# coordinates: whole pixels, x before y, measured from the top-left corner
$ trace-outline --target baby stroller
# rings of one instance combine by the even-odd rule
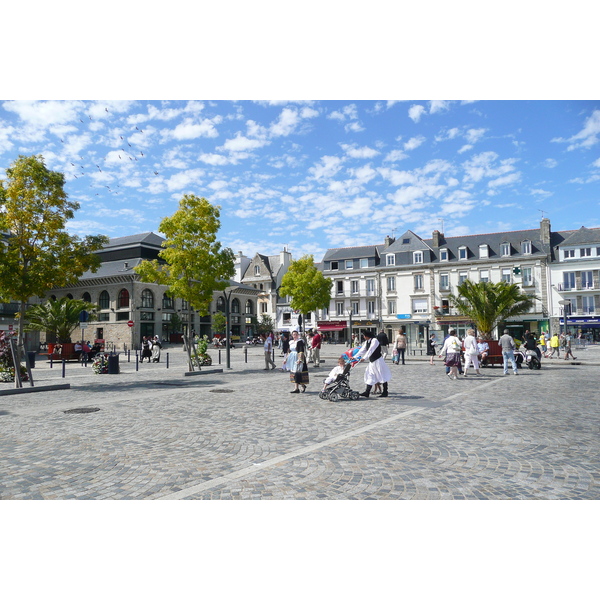
[[[337,376],[336,380],[329,384],[324,391],[319,392],[319,397],[333,402],[337,402],[343,399],[358,400],[360,399],[359,392],[352,390],[349,383],[349,375],[350,371],[357,362],[347,362],[342,373]]]

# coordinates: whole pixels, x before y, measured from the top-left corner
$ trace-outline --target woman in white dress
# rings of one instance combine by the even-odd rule
[[[292,339],[289,343],[289,350],[285,360],[284,369],[290,371],[290,381],[295,384],[295,388],[289,393],[296,393],[305,392],[306,386],[309,382],[309,377],[306,356],[306,344],[300,337],[298,331],[292,331]],[[302,390],[299,389],[301,385]]]
[[[364,332],[365,341],[361,348],[355,357],[368,362],[364,377],[366,389],[360,396],[365,397],[369,397],[372,386],[378,383],[383,383],[383,391],[379,397],[388,397],[388,383],[391,379],[391,373],[383,358],[379,341],[369,332]]]
[[[445,366],[450,368],[448,375],[449,379],[457,380],[458,368],[461,362],[460,356],[461,346],[461,341],[456,335],[456,330],[451,329],[438,356],[441,358],[445,356]]]

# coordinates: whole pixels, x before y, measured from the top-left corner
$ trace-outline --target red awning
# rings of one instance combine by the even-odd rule
[[[330,324],[332,325],[327,324],[329,325],[319,325],[318,328],[319,331],[340,331],[346,328],[348,326],[342,325],[336,325]]]

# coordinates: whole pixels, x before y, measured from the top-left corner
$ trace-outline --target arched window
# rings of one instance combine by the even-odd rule
[[[91,304],[91,296],[88,292],[84,292],[82,296],[82,300],[86,302],[90,302]]]
[[[163,295],[162,304],[162,308],[165,309],[174,309],[174,302],[172,298],[170,298],[166,293],[164,294]]]
[[[105,290],[100,293],[99,298],[99,305],[100,309],[106,309],[110,308],[110,298],[109,293]]]
[[[216,310],[220,312],[224,312],[225,310],[225,304],[223,298],[219,296],[217,299],[216,304]]]
[[[129,294],[128,290],[124,289],[121,289],[118,295],[117,307],[118,309],[125,308],[129,308]]]
[[[231,312],[239,314],[240,312],[240,304],[239,299],[235,298],[232,300],[231,307]]]
[[[245,306],[245,313],[248,314],[252,314],[253,312],[253,304],[251,300],[247,300]]]
[[[141,296],[141,304],[142,308],[154,308],[154,295],[151,290],[147,289],[143,289]]]
[[[71,299],[73,299],[72,293],[71,295],[70,293],[66,295],[66,298]]]

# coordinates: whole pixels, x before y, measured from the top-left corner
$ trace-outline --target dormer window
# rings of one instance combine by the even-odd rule
[[[531,241],[527,240],[521,242],[521,253],[524,254],[531,254],[532,252]]]
[[[587,247],[589,248],[580,248],[580,257],[582,258],[591,256],[591,248]]]
[[[394,266],[395,264],[395,255],[393,254],[387,254],[386,257],[386,266]]]
[[[258,265],[257,264],[254,268],[254,274],[255,276],[259,276],[260,274],[260,266]]]
[[[459,260],[466,260],[467,258],[467,247],[463,246],[458,248],[458,256]]]
[[[338,266],[338,261],[331,261],[330,266],[330,270],[335,271],[337,271],[339,267]]]
[[[402,244],[410,244],[410,238],[405,238],[402,240]]]
[[[563,251],[563,255],[565,259],[574,258],[575,256],[575,250],[571,249],[573,250],[565,250]]]
[[[510,256],[511,254],[511,247],[510,243],[506,242],[505,242],[501,244],[501,254],[503,257],[506,256]]]
[[[346,260],[345,263],[345,268],[348,269],[353,269],[353,260]]]
[[[489,248],[487,244],[483,244],[479,245],[479,258],[481,259],[485,259],[489,258]]]
[[[421,251],[417,251],[413,253],[413,264],[419,264],[423,263],[423,252]]]
[[[448,259],[448,250],[446,249],[441,249],[440,251],[439,260],[442,261],[447,261]]]

